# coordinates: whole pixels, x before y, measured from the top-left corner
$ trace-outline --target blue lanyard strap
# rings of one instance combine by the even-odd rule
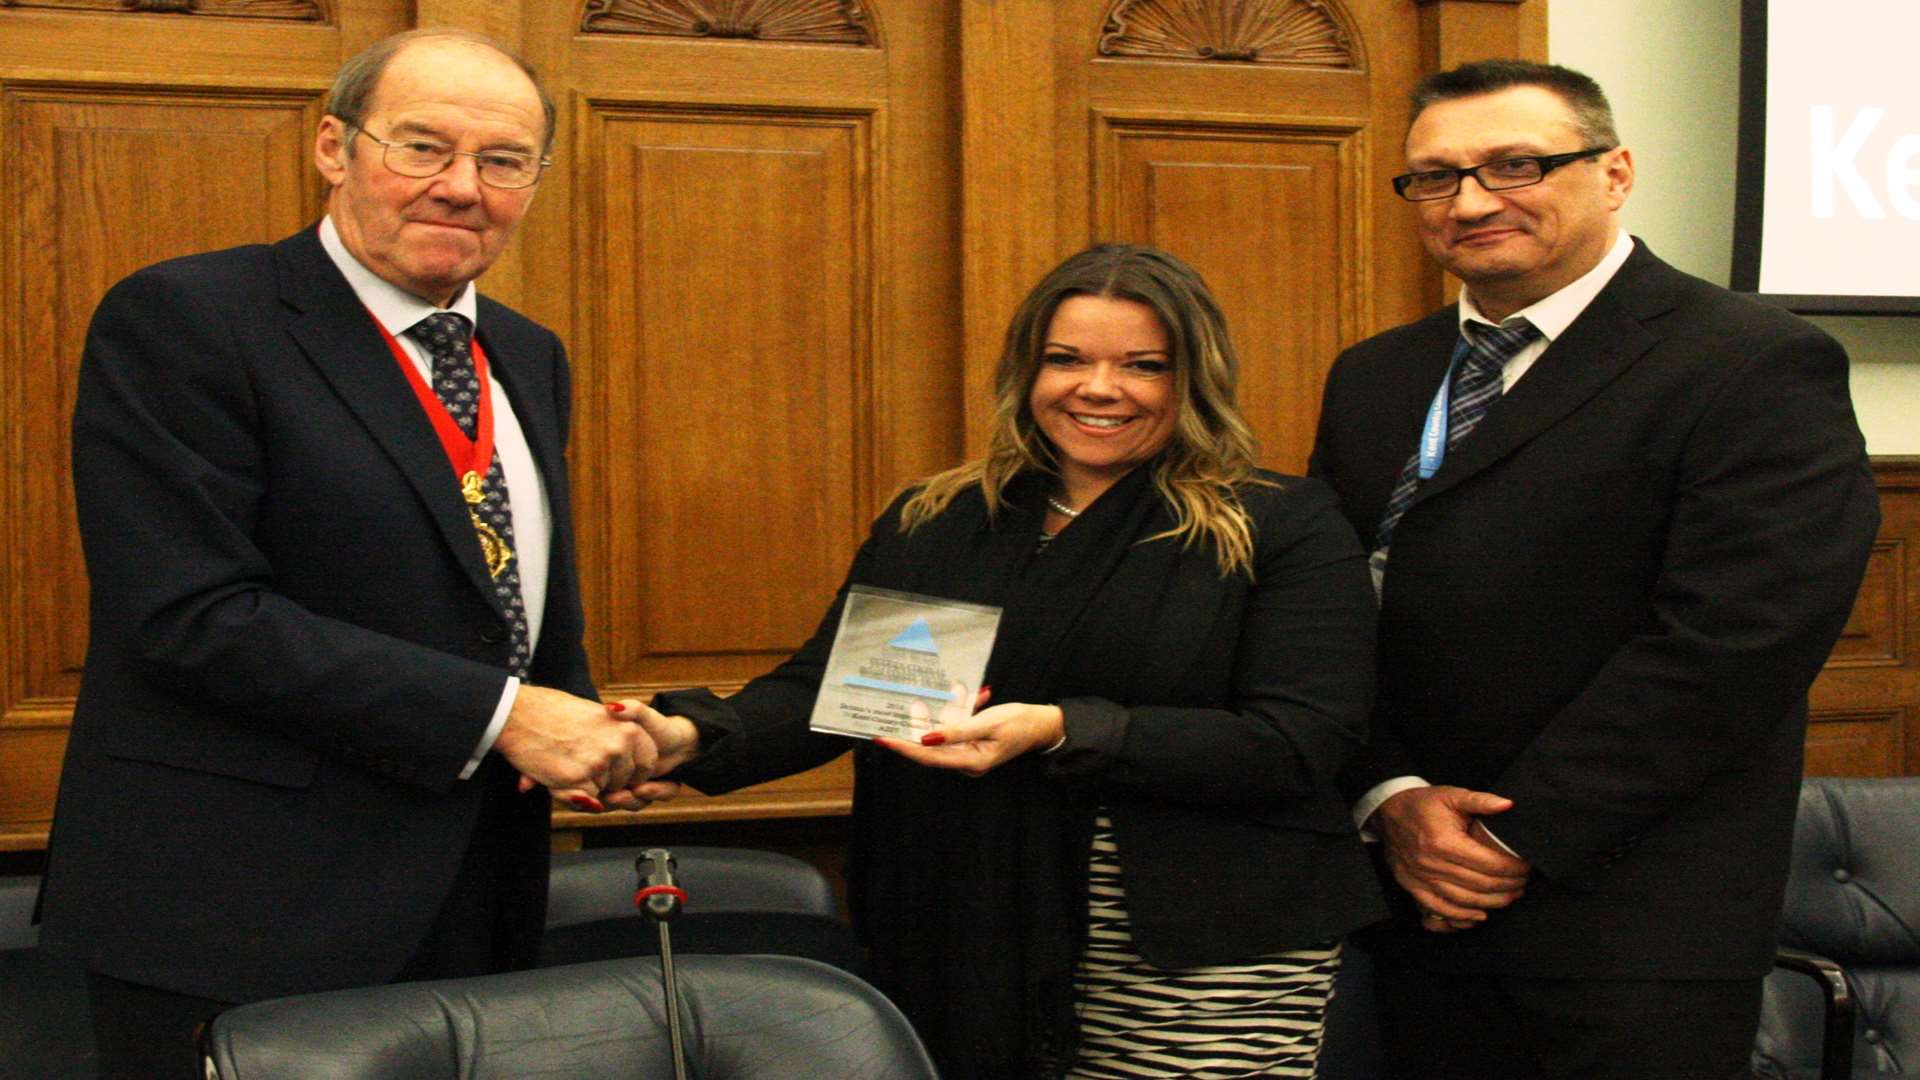
[[[1451,380],[1459,364],[1470,352],[1472,347],[1463,332],[1454,349],[1446,374],[1429,407],[1418,453],[1417,475],[1422,481],[1431,478],[1441,467],[1446,453],[1449,422]]]

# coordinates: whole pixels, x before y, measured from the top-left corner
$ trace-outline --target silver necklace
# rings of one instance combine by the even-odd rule
[[[1079,517],[1082,511],[1073,509],[1049,495],[1046,500],[1049,506],[1055,511],[1070,519]]]

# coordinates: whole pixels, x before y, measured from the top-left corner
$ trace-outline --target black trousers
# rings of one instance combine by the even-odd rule
[[[1439,973],[1417,969],[1376,956],[1378,1006],[1392,1080],[1748,1080],[1761,1000],[1761,980],[1659,980],[1561,979]]]

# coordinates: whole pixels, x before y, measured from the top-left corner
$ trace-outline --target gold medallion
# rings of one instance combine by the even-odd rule
[[[484,500],[484,479],[481,474],[475,471],[469,470],[461,476],[461,488],[464,499],[471,506],[479,506]]]
[[[483,557],[491,577],[497,579],[505,572],[514,555],[513,550],[497,531],[481,520],[477,514],[470,510],[470,518],[483,552]]]

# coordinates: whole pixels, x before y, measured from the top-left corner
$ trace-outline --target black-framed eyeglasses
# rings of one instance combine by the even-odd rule
[[[1450,198],[1458,193],[1464,178],[1472,176],[1485,191],[1509,190],[1539,184],[1551,172],[1565,165],[1612,151],[1615,146],[1601,146],[1560,154],[1506,158],[1466,168],[1429,170],[1394,176],[1391,182],[1397,194],[1408,201],[1423,201]]]
[[[415,178],[431,177],[445,171],[458,156],[467,156],[474,159],[479,180],[490,187],[507,190],[525,189],[538,182],[545,167],[552,164],[551,159],[505,150],[460,151],[431,140],[418,138],[393,141],[381,139],[358,125],[348,124],[350,129],[382,147],[382,161],[385,167],[399,175]]]

